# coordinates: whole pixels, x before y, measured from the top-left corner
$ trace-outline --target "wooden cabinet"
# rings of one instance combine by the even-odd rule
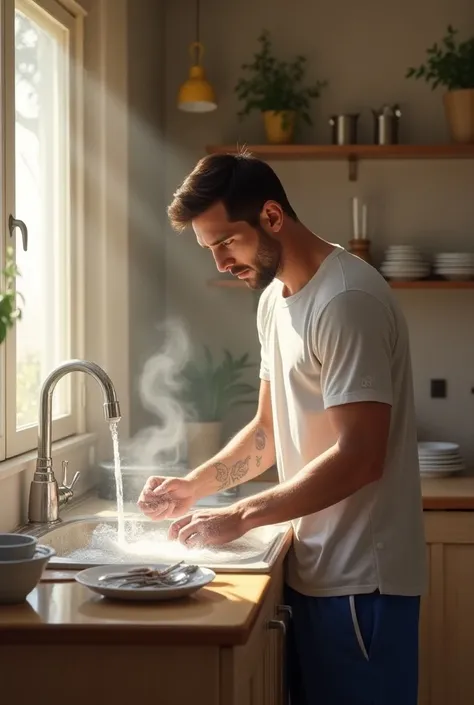
[[[474,641],[474,511],[425,511],[425,523],[430,581],[428,594],[422,598],[420,664],[420,705],[472,705],[474,701],[474,674],[473,663]]]
[[[243,646],[222,650],[222,678],[223,690],[221,696],[221,705],[286,705],[287,701],[284,668],[284,651],[288,614],[282,602],[283,588],[282,570],[280,570],[273,579],[249,641]]]
[[[90,635],[84,636],[78,631],[75,641],[64,644],[53,643],[39,630],[34,642],[0,643],[0,700],[3,705],[29,705],[36,702],[47,705],[79,705],[109,702],[118,705],[145,702],[155,705],[182,705],[187,702],[196,705],[286,705],[285,685],[283,675],[283,660],[287,615],[282,608],[283,568],[281,560],[273,572],[248,638],[243,645],[230,645],[182,640],[178,633],[179,643],[158,644],[150,643],[128,643],[116,628],[116,643],[97,644]],[[126,615],[136,623],[138,606],[130,609],[123,605],[120,620],[126,630]],[[234,601],[246,599],[245,594],[230,591],[227,598],[214,594],[213,601],[228,599]],[[98,631],[107,626],[107,612],[102,611]],[[116,608],[109,605],[109,613],[117,616]],[[30,617],[33,610],[26,608],[25,617]],[[219,578],[225,583],[225,575]],[[149,611],[144,607],[148,619]]]
[[[288,616],[283,608],[283,553],[268,580],[267,576],[220,576],[213,590],[196,606],[184,603],[155,608],[118,606],[91,599],[85,587],[64,583],[42,584],[36,610],[28,604],[18,608],[12,631],[5,619],[0,640],[0,699],[3,705],[29,705],[33,702],[44,702],[48,705],[76,705],[106,701],[118,705],[143,701],[158,705],[181,705],[189,701],[196,705],[286,705],[287,698],[284,675],[284,651]],[[429,568],[429,591],[422,599],[420,634],[420,682],[419,705],[473,705],[474,698],[474,511],[440,511],[436,509],[424,512]],[[41,597],[50,605],[41,609]],[[38,701],[38,687],[45,696]]]

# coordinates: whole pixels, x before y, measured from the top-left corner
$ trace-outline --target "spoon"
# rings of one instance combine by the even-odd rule
[[[146,577],[144,576],[155,577],[165,577],[184,565],[184,561],[182,560],[160,571],[146,566],[131,569],[125,573],[111,573],[105,574],[99,577],[97,581],[101,582],[119,579],[125,579],[134,578],[138,576]]]
[[[125,586],[134,588],[155,587],[176,587],[186,584],[192,576],[198,569],[198,565],[189,565],[191,566],[186,566],[180,571],[171,575],[154,577],[144,576],[130,580],[126,579],[119,584],[119,587]]]

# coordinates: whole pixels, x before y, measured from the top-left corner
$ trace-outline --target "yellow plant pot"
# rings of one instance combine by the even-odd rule
[[[452,141],[459,143],[474,143],[474,89],[461,89],[446,92],[443,97],[445,113]]]
[[[288,144],[293,141],[296,115],[295,111],[264,111],[263,114],[266,137],[268,143],[273,144]]]

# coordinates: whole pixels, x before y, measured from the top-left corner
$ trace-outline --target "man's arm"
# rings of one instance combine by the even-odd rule
[[[186,477],[192,484],[196,496],[203,497],[242,483],[260,475],[275,463],[275,452],[271,406],[270,385],[268,381],[262,380],[260,388],[258,408],[255,418],[245,427],[218,453],[211,459],[189,473]]]
[[[337,438],[336,443],[325,452],[310,462],[291,480],[236,504],[234,509],[241,515],[245,532],[255,527],[287,521],[320,511],[345,499],[366,485],[379,479],[382,475],[390,425],[391,405],[377,402],[356,402],[328,409],[327,413]]]
[[[380,478],[383,471],[390,427],[392,399],[392,347],[398,335],[392,312],[378,299],[361,291],[347,291],[335,297],[320,316],[314,328],[313,343],[314,353],[321,362],[321,391],[327,416],[335,434],[336,441],[326,452],[312,460],[290,481],[259,497],[251,498],[245,508],[245,524],[252,526],[288,520],[319,511],[343,500],[368,484]]]

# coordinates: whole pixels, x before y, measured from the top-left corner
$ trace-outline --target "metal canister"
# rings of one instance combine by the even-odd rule
[[[349,114],[343,114],[331,116],[329,123],[332,128],[332,144],[342,145],[357,144],[357,133],[359,113],[353,113]]]
[[[398,105],[384,105],[380,110],[372,110],[374,121],[374,143],[378,145],[383,145],[398,144],[399,138],[399,121],[401,116],[401,112]]]

